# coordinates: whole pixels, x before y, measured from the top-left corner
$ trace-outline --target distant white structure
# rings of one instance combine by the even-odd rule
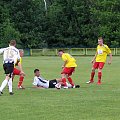
[[[46,12],[47,10],[47,4],[46,0],[44,0],[45,10]]]

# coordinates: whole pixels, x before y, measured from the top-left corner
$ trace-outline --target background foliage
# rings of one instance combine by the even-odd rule
[[[120,47],[120,0],[81,0],[83,1],[77,0],[46,0],[47,4],[47,11],[44,7],[44,0],[1,0],[0,3],[0,47],[4,47],[8,46],[8,42],[12,39],[16,39],[18,43],[18,46],[23,48],[44,48],[49,47],[47,48],[58,47],[95,47],[96,45],[98,36],[103,36],[105,40],[105,44],[106,43],[111,47]]]

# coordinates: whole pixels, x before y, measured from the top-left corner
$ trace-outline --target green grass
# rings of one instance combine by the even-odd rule
[[[18,77],[16,76],[14,80],[13,86],[13,90],[15,94],[11,97],[8,93],[8,87],[3,91],[4,93],[0,98],[0,120],[119,120],[120,118],[120,66],[119,61],[120,57],[113,57],[113,62],[110,66],[106,64],[103,70],[102,85],[100,86],[96,85],[97,79],[97,72],[96,70],[95,83],[88,85],[86,83],[89,79],[91,68],[90,59],[91,61],[92,57],[76,57],[78,66],[75,73],[74,72],[73,78],[76,84],[80,84],[82,88],[78,89],[69,89],[65,90],[63,89],[59,90],[53,89],[36,89],[32,88],[33,70],[38,67],[41,71],[42,76],[46,78],[46,79],[50,79],[59,78],[60,76],[62,62],[61,58],[57,57],[46,57],[41,56],[39,57],[23,57],[23,64],[26,75],[24,82],[25,90],[17,90]],[[0,58],[1,63],[0,66],[0,85],[5,77],[2,67],[2,58]]]

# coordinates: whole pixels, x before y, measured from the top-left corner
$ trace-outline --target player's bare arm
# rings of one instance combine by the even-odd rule
[[[66,66],[67,62],[68,61],[64,61],[64,65],[63,63],[62,68],[64,68]]]
[[[62,78],[56,78],[57,82],[61,82],[62,80]]]
[[[92,63],[94,63],[97,55],[98,54],[97,51],[91,62]]]
[[[4,50],[4,48],[1,48],[0,50],[0,54],[2,54]]]
[[[109,59],[108,64],[111,64],[112,62],[112,53],[110,53],[109,55],[110,57],[110,61]]]
[[[22,65],[19,61],[18,66],[20,68],[21,74],[23,74],[25,77],[25,74],[22,68]]]

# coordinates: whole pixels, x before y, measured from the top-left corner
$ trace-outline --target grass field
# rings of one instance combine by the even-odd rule
[[[0,98],[0,120],[119,120],[120,118],[120,65],[119,61],[120,57],[113,57],[113,62],[110,66],[106,64],[103,70],[102,85],[99,86],[96,84],[97,80],[97,73],[95,79],[95,83],[88,85],[86,83],[89,79],[91,68],[90,59],[91,61],[92,57],[76,57],[78,66],[75,73],[74,72],[73,78],[76,84],[80,84],[82,88],[78,89],[63,89],[59,90],[53,89],[36,89],[32,88],[33,71],[35,68],[39,68],[43,77],[47,79],[59,78],[61,69],[62,62],[61,58],[57,57],[46,57],[41,56],[39,57],[24,57],[23,62],[24,70],[26,74],[24,85],[27,88],[24,90],[17,90],[18,77],[16,76],[14,80],[13,86],[13,90],[15,94],[11,97],[8,93],[8,87],[3,91],[4,93]],[[1,84],[5,76],[2,67],[2,57],[0,57],[0,84]]]

